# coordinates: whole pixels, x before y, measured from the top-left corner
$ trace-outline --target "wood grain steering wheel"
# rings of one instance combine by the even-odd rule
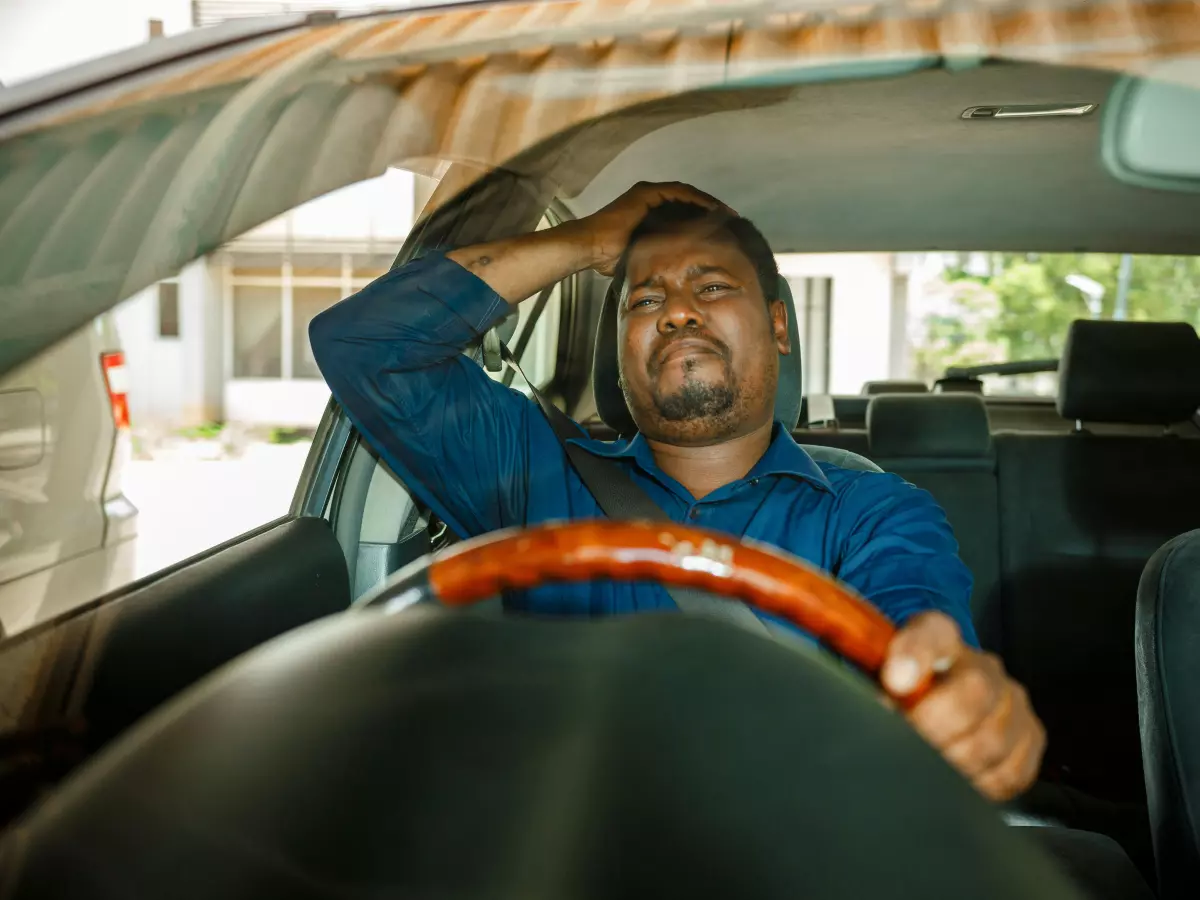
[[[546,583],[610,579],[622,581],[647,580],[705,590],[717,596],[740,599],[754,607],[790,621],[872,676],[878,673],[896,629],[892,622],[864,599],[829,575],[767,545],[740,540],[719,532],[669,523],[584,520],[497,531],[456,545],[432,557],[424,557],[405,568],[379,592],[364,599],[362,606],[404,607],[424,600],[462,608],[508,589],[530,589]]]

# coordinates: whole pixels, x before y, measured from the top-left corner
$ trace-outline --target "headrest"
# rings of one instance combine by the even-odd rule
[[[1059,368],[1058,413],[1065,418],[1090,422],[1168,425],[1191,418],[1200,406],[1200,339],[1191,325],[1184,323],[1079,320],[1071,323]]]
[[[594,353],[592,385],[598,413],[602,421],[621,435],[633,435],[637,430],[618,384],[617,331],[616,305],[618,301],[615,290],[611,285],[605,294],[601,310]],[[781,277],[779,284],[779,297],[786,305],[791,353],[780,357],[780,368],[775,404],[775,419],[781,421],[789,431],[796,427],[800,417],[803,387],[801,348],[793,298],[787,281]]]
[[[992,446],[988,416],[982,397],[965,393],[942,394],[885,394],[873,398],[868,407],[866,420],[871,457],[878,459],[914,458],[961,459],[979,459],[991,456]]]
[[[866,396],[873,396],[898,393],[927,393],[929,389],[925,382],[909,380],[881,380],[879,381],[869,381],[863,384],[860,394]]]
[[[983,383],[979,378],[971,377],[944,377],[937,380],[934,385],[934,393],[946,393],[959,392],[983,394]]]

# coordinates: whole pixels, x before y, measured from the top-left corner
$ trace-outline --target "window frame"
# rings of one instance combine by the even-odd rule
[[[235,305],[235,289],[239,287],[278,288],[280,298],[280,375],[260,379],[274,381],[313,381],[312,376],[297,375],[294,344],[295,314],[295,289],[300,288],[336,288],[342,299],[355,293],[372,282],[374,277],[359,276],[354,266],[355,258],[366,254],[362,248],[352,249],[341,248],[320,250],[313,248],[279,250],[279,275],[238,275],[236,263],[239,254],[274,252],[236,245],[221,252],[220,266],[222,290],[223,320],[227,325],[223,330],[223,375],[225,381],[248,380],[250,376],[236,376]],[[316,253],[340,255],[340,270],[338,276],[296,275],[297,263],[302,268],[307,257]]]

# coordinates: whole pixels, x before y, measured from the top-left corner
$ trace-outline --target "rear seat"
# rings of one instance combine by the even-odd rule
[[[1087,423],[1152,424],[1166,426],[1191,418],[1200,404],[1200,340],[1187,324],[1084,321],[1073,324],[1063,355],[1058,403],[1059,415],[1082,424],[1075,434],[998,433],[994,438],[998,458],[1002,581],[1002,652],[1009,670],[1026,685],[1050,735],[1045,776],[1109,800],[1140,802],[1143,795],[1133,651],[1134,608],[1139,577],[1149,557],[1168,539],[1200,525],[1200,440],[1170,435],[1146,436],[1089,433]]]
[[[981,397],[971,394],[883,394],[874,398],[867,411],[868,455],[879,466],[930,492],[943,508],[959,542],[961,558],[972,571],[975,581],[971,601],[972,611],[980,641],[986,649],[1001,651],[999,510],[996,459],[990,433],[987,410]]]

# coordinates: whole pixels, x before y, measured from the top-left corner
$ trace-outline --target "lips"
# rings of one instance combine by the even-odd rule
[[[722,356],[720,349],[714,342],[698,338],[685,338],[673,341],[659,352],[656,361],[659,366],[664,365],[676,356],[703,353]]]

